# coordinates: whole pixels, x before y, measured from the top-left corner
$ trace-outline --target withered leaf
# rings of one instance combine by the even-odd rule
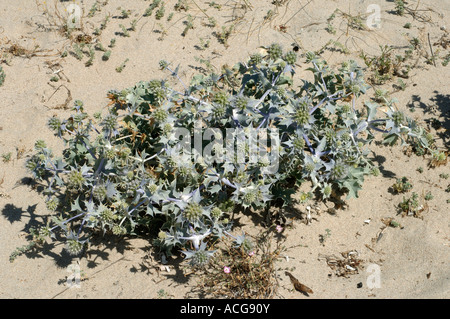
[[[310,288],[302,284],[290,273],[286,271],[285,273],[290,279],[296,290],[308,296],[308,294],[312,294],[313,292]]]

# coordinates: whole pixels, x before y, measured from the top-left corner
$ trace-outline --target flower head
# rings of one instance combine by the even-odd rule
[[[224,273],[229,274],[231,272],[231,268],[227,266],[223,266],[225,267],[223,269]]]

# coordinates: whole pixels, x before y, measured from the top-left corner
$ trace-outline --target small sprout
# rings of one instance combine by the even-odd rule
[[[175,11],[181,12],[179,11],[185,11],[185,12],[189,10],[188,1],[186,0],[178,0],[176,4],[174,6]]]
[[[162,3],[158,10],[156,11],[155,16],[156,20],[159,20],[163,18],[165,14],[165,5],[163,1]]]
[[[193,18],[190,14],[189,14],[186,21],[184,21],[185,27],[181,35],[184,37],[188,34],[187,33],[190,29],[194,29]]]
[[[153,1],[150,5],[145,11],[144,16],[146,17],[151,16],[152,13],[154,9],[155,9],[160,5],[161,1],[162,0],[153,0]]]
[[[0,87],[4,84],[5,78],[6,76],[4,71],[1,65],[0,67]]]
[[[323,245],[324,245],[326,240],[331,237],[331,230],[329,229],[325,229],[326,234],[320,234],[319,237],[319,242]]]
[[[378,88],[376,89],[375,90],[375,94],[374,98],[377,102],[381,103],[386,101],[388,98],[388,91],[383,89]]]
[[[102,56],[102,60],[104,61],[108,61],[111,55],[111,50],[107,50]]]
[[[391,219],[389,223],[389,226],[395,228],[399,228],[397,227],[403,228],[401,224],[393,219]]]
[[[226,47],[228,47],[228,41],[234,29],[234,25],[230,25],[227,29],[225,26],[222,26],[221,31],[215,34],[220,43],[224,45]]]
[[[87,62],[85,64],[86,67],[88,67],[92,65],[93,63],[93,61],[95,57],[95,52],[94,48],[90,47],[89,50],[89,58]]]
[[[430,190],[429,192],[427,192],[424,198],[426,201],[432,200],[434,197],[431,192]]]
[[[107,15],[101,23],[100,27],[100,31],[101,30],[107,29],[106,28],[108,21],[109,23],[110,15]]]
[[[122,35],[126,37],[130,37],[130,34],[128,30],[123,24],[119,24],[119,26],[122,30]]]
[[[87,16],[91,18],[92,18],[99,9],[98,8],[98,4],[99,4],[97,0],[92,6]]]
[[[114,39],[113,37],[110,41],[110,44],[108,46],[111,48],[115,47],[116,41],[115,37]]]
[[[100,42],[99,42],[95,45],[95,49],[101,51],[105,52],[106,50]]]
[[[213,17],[208,17],[208,23],[209,24],[205,25],[211,28],[213,28],[217,26],[217,20]]]
[[[405,1],[403,0],[395,0],[395,11],[397,15],[402,16],[404,15],[405,11]]]
[[[418,169],[417,167],[417,171],[420,173],[423,173],[423,167],[419,167]]]
[[[78,43],[74,43],[73,45],[74,53],[75,57],[79,60],[81,61],[84,57],[84,54],[82,48],[84,45],[85,44],[81,44],[79,45]]]
[[[169,63],[165,60],[160,60],[159,62],[159,66],[161,70],[162,70],[168,67]]]
[[[128,58],[119,66],[115,68],[116,72],[121,73],[126,66],[126,64],[129,60]]]
[[[441,173],[439,176],[440,178],[447,179],[449,178],[450,174],[446,173]]]
[[[380,174],[381,173],[379,167],[375,166],[371,168],[371,174],[376,177],[378,177]]]
[[[392,186],[393,191],[398,194],[399,193],[405,193],[412,189],[413,186],[409,181],[407,177],[403,177],[401,178],[396,180],[396,181]]]
[[[420,213],[424,209],[423,205],[420,205],[419,201],[419,197],[417,193],[413,192],[410,198],[407,198],[403,197],[403,201],[399,203],[398,207],[400,208],[401,212],[408,215],[412,215],[416,217],[418,217]]]
[[[130,28],[131,31],[136,31],[137,21],[135,18],[131,23]]]
[[[2,154],[2,161],[5,163],[9,162],[11,159],[12,154],[13,153],[10,152]]]
[[[130,16],[131,12],[131,10],[122,9],[121,14],[121,18],[124,19],[128,18]]]

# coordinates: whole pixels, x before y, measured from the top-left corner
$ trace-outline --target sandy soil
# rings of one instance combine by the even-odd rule
[[[24,166],[36,139],[43,139],[56,151],[63,147],[46,127],[47,119],[55,114],[62,116],[70,114],[70,109],[63,109],[66,101],[81,99],[90,113],[104,109],[108,90],[126,88],[141,80],[148,80],[165,76],[158,68],[158,61],[164,59],[180,66],[182,77],[187,80],[203,66],[197,58],[208,60],[216,67],[244,60],[260,46],[278,42],[288,49],[297,43],[303,51],[318,50],[331,39],[341,43],[350,51],[347,55],[335,50],[325,49],[322,55],[331,64],[351,58],[361,61],[359,54],[362,50],[370,55],[379,54],[379,45],[393,45],[397,48],[407,47],[412,36],[421,38],[424,52],[429,52],[428,34],[433,45],[450,27],[450,4],[448,0],[408,1],[408,6],[416,13],[401,16],[391,13],[395,6],[393,1],[296,0],[282,1],[278,8],[270,1],[216,1],[222,9],[212,8],[204,1],[196,1],[202,11],[191,2],[188,13],[173,10],[174,0],[166,0],[166,15],[158,22],[154,16],[139,18],[151,2],[110,0],[91,18],[86,17],[95,0],[74,1],[84,9],[83,27],[86,34],[91,34],[109,12],[113,16],[99,38],[105,46],[113,36],[117,41],[109,60],[103,62],[98,52],[92,66],[88,67],[71,55],[60,59],[61,52],[70,47],[70,41],[55,30],[60,21],[55,12],[53,0],[46,0],[51,18],[44,16],[44,2],[39,0],[0,1],[0,61],[7,78],[0,89],[0,155],[11,153],[10,161],[0,160],[0,298],[181,298],[196,296],[190,293],[196,282],[195,274],[187,276],[179,258],[169,261],[169,272],[163,268],[152,252],[150,242],[144,238],[120,239],[96,238],[88,253],[78,261],[84,277],[80,288],[69,288],[66,280],[71,273],[68,267],[77,260],[71,259],[63,250],[62,242],[51,242],[41,251],[18,257],[12,264],[8,258],[14,249],[25,244],[27,231],[49,214],[43,199],[27,182],[28,174]],[[348,200],[346,208],[330,214],[324,203],[312,203],[312,221],[308,224],[301,218],[307,210],[302,204],[296,207],[299,214],[291,227],[285,230],[287,250],[276,269],[293,268],[291,272],[315,293],[307,297],[294,290],[284,271],[279,271],[278,298],[450,298],[449,243],[449,193],[445,192],[449,181],[440,174],[449,173],[447,165],[430,169],[426,158],[405,154],[399,146],[391,148],[374,145],[373,151],[383,176],[368,178],[358,199]],[[450,66],[444,67],[440,58],[434,64],[426,64],[423,56],[411,71],[404,90],[394,90],[397,78],[384,85],[398,100],[398,106],[405,110],[414,106],[414,116],[436,135],[438,146],[448,147],[450,96]],[[431,190],[433,196],[420,218],[398,216],[396,207],[403,197],[388,192],[396,177],[408,176],[414,186],[414,191],[422,195]],[[357,30],[350,28],[344,15],[337,15],[333,22],[336,34],[327,33],[327,19],[337,7],[347,14],[367,16],[368,4],[377,4],[381,9],[381,29]],[[346,251],[357,251],[362,262],[357,273],[339,278],[322,256],[339,256]],[[236,26],[225,47],[212,33],[232,24]],[[252,215],[241,216],[242,229],[251,232],[262,227]],[[129,25],[134,18],[138,19],[136,31],[130,31],[130,37],[113,34],[120,31],[119,24]],[[194,29],[181,37],[187,13],[194,16]],[[382,218],[395,217],[404,228],[383,227]],[[370,287],[374,267],[379,267],[379,287]],[[130,19],[117,19],[120,7],[131,10]],[[208,23],[206,16],[214,16],[219,24],[214,28],[202,25]],[[301,59],[296,77],[300,78],[307,74]],[[9,51],[13,44],[27,50],[16,55]],[[114,71],[125,59],[130,59],[121,73]],[[70,2],[57,2],[61,15]],[[436,54],[449,54],[443,47],[433,46]],[[436,119],[442,124],[437,132],[429,119]],[[271,20],[263,21],[270,9],[276,13]],[[236,5],[247,2],[253,7],[245,10]],[[201,38],[210,46],[200,51]],[[57,83],[49,80],[57,73],[61,78]],[[373,96],[373,88],[358,103]],[[168,23],[167,16],[175,12],[172,20]],[[411,23],[411,29],[404,28],[405,23]]]

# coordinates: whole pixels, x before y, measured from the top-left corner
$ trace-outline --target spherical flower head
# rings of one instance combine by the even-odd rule
[[[249,192],[244,195],[243,200],[244,205],[250,206],[256,199],[256,194],[253,192]]]
[[[337,135],[335,130],[331,128],[327,128],[325,132],[325,136],[327,144],[331,144],[336,137],[336,135]]]
[[[81,172],[76,171],[72,171],[69,173],[68,180],[68,187],[71,189],[81,189],[85,180]]]
[[[342,113],[348,113],[352,110],[351,109],[350,105],[346,103],[345,105],[344,103],[341,107],[342,111]]]
[[[223,266],[225,267],[223,269],[224,273],[229,274],[231,272],[231,268],[227,266]]]
[[[208,77],[203,80],[203,85],[206,87],[212,87],[214,84],[214,80],[210,77]]]
[[[158,238],[162,240],[166,239],[167,237],[167,236],[166,232],[162,231],[161,230],[158,234]]]
[[[304,125],[308,124],[309,120],[310,117],[308,108],[306,106],[302,105],[296,110],[294,116],[294,120],[300,125]]]
[[[315,164],[313,163],[308,163],[305,165],[305,169],[307,173],[312,173],[315,169]]]
[[[61,126],[62,124],[60,119],[56,117],[51,117],[48,122],[48,126],[49,126],[51,130],[55,131],[59,131],[61,130]]]
[[[341,162],[336,162],[336,163],[333,169],[332,168],[331,177],[334,179],[338,180],[344,178],[346,175],[347,177],[347,168],[345,164]]]
[[[166,123],[163,128],[163,134],[167,135],[168,134],[172,132],[173,128],[171,124],[170,123]]]
[[[219,218],[222,214],[222,212],[220,208],[216,207],[214,207],[211,211],[211,216],[215,218]]]
[[[250,59],[249,64],[252,65],[257,65],[262,62],[263,57],[262,56],[260,53],[255,53],[250,56]]]
[[[213,102],[221,106],[225,106],[228,102],[228,98],[225,92],[221,91],[218,92],[214,94]]]
[[[154,115],[153,116],[157,122],[163,122],[167,119],[168,115],[167,111],[162,108],[159,108],[155,110],[152,115]]]
[[[203,266],[207,264],[209,259],[209,257],[206,251],[202,250],[199,250],[195,252],[191,260],[192,265],[199,266]]]
[[[75,256],[81,253],[84,247],[85,241],[80,241],[78,237],[74,234],[70,232],[67,237],[65,248],[70,255]]]
[[[26,161],[26,168],[30,171],[32,172],[33,171],[38,167],[38,163],[36,161],[36,157],[32,158],[31,158]]]
[[[282,53],[283,55],[282,49],[280,45],[276,43],[274,43],[267,48],[267,52],[270,59],[275,60],[276,60],[282,57]]]
[[[59,200],[57,198],[53,197],[47,201],[46,204],[47,209],[49,209],[51,211],[56,211],[56,210],[59,205]]]
[[[77,110],[81,111],[83,110],[84,102],[80,100],[75,100],[74,103],[74,109]]]
[[[253,251],[251,251],[247,254],[251,257],[254,256],[255,252]]]
[[[286,89],[283,87],[280,86],[276,88],[276,92],[279,97],[284,97],[286,94]]]
[[[293,51],[289,51],[289,52],[285,54],[284,59],[288,64],[293,65],[296,63],[297,59],[297,54]]]
[[[302,138],[296,138],[293,142],[293,146],[295,150],[299,152],[303,150],[306,144],[304,139]]]
[[[122,235],[126,234],[126,228],[122,226],[116,225],[115,224],[112,228],[112,233],[115,235]]]
[[[117,124],[117,116],[110,114],[103,119],[102,124],[105,127],[109,129],[113,130],[116,128]]]
[[[400,124],[402,124],[404,120],[404,116],[402,112],[398,111],[396,111],[392,113],[392,118],[396,126],[400,126]]]
[[[109,223],[114,221],[116,218],[116,216],[112,210],[107,208],[104,208],[100,213],[100,217],[102,221]]]
[[[219,119],[224,117],[226,113],[226,109],[225,105],[221,104],[217,105],[216,104],[213,108],[212,113],[215,118],[219,118]]]
[[[94,187],[93,194],[94,198],[101,202],[106,199],[107,194],[107,190],[105,186],[101,185],[99,186]]]
[[[194,251],[189,250],[183,251],[183,255],[184,253],[186,255],[186,259],[190,259],[190,264],[193,266],[200,266],[200,267],[204,266],[208,263],[210,258],[213,256],[215,251],[207,251],[206,248],[206,243],[201,243],[199,247]]]
[[[195,202],[192,202],[191,204],[190,202],[183,212],[183,216],[190,222],[192,222],[196,221],[201,217],[202,213],[202,209],[201,205]]]
[[[45,141],[41,140],[37,140],[35,143],[35,149],[37,150],[41,150],[47,147]]]
[[[148,188],[151,194],[152,192],[152,194],[156,193],[157,189],[158,191],[158,186],[155,184],[150,184],[148,187]]]
[[[321,189],[321,192],[324,199],[329,198],[331,196],[332,192],[332,186],[329,184],[325,183]]]

